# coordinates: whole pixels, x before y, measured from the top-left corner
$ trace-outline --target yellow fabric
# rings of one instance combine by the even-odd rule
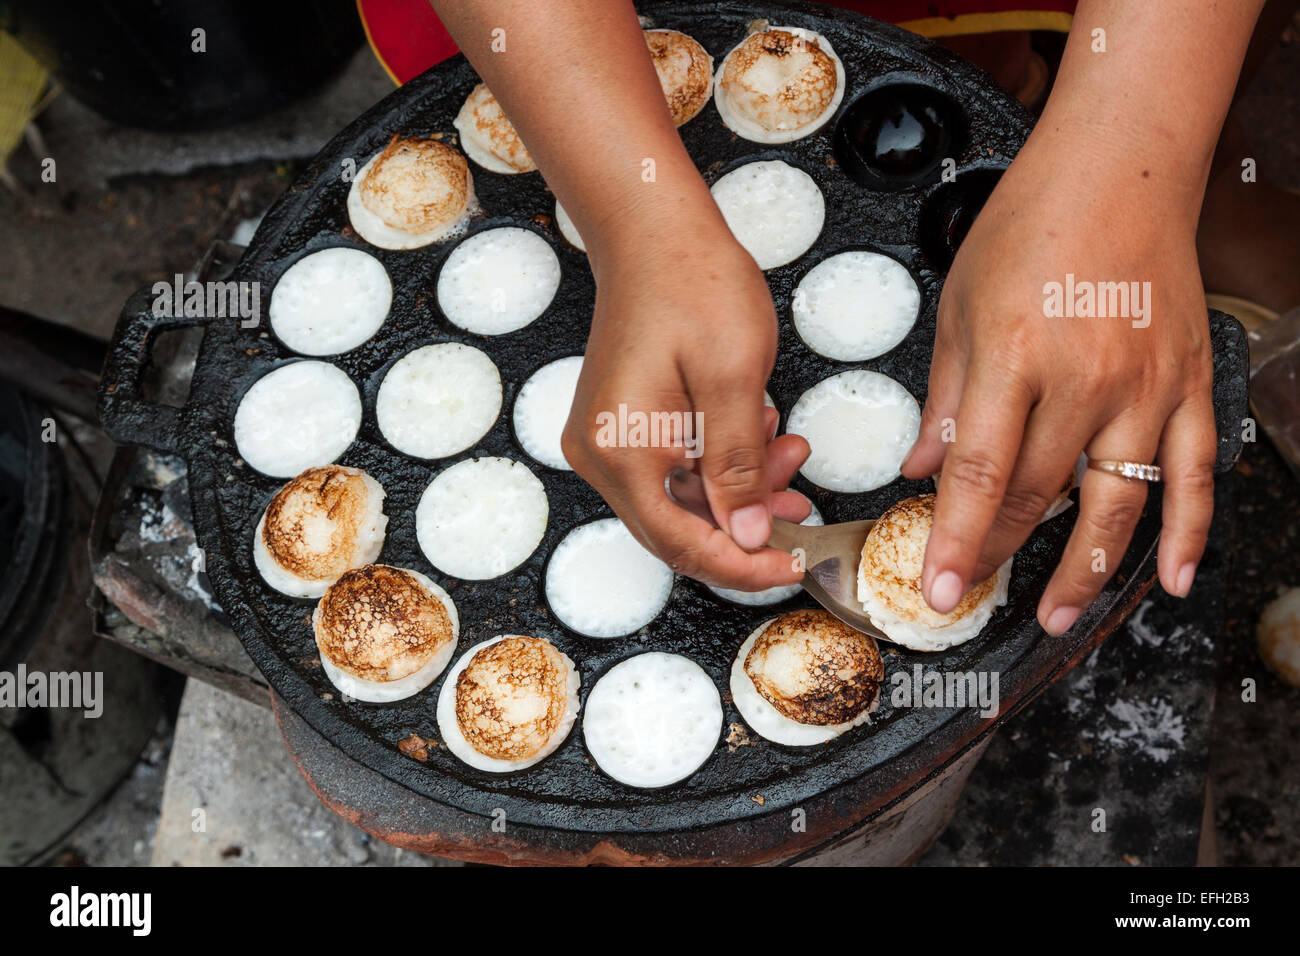
[[[7,33],[0,32],[0,163],[5,162],[21,140],[26,126],[31,119],[33,110],[40,99],[47,80],[47,71]]]
[[[988,13],[961,14],[954,17],[933,17],[901,22],[899,26],[929,38],[1022,30],[1046,30],[1068,33],[1072,23],[1072,14],[1060,11],[1022,10]]]

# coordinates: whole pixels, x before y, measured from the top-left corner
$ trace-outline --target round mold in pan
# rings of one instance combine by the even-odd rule
[[[550,219],[555,201],[536,172],[508,177],[474,169],[483,214],[469,225],[471,231],[508,224],[532,227],[550,241],[562,265],[560,287],[547,312],[520,333],[490,337],[469,334],[445,320],[434,301],[437,271],[456,240],[404,252],[369,248],[347,224],[344,161],[363,162],[395,133],[451,133],[451,120],[478,79],[466,61],[457,56],[395,91],[329,142],[267,215],[232,278],[269,284],[305,251],[339,244],[364,248],[382,261],[393,282],[393,307],[379,334],[364,346],[331,359],[363,390],[363,423],[340,463],[364,469],[384,486],[389,524],[380,562],[425,572],[450,592],[462,620],[461,650],[500,633],[544,636],[574,660],[583,677],[583,700],[597,677],[619,660],[650,649],[681,653],[703,666],[724,695],[724,724],[742,722],[726,691],[732,656],[757,624],[784,609],[812,605],[802,594],[776,607],[744,608],[718,598],[700,583],[678,577],[667,607],[644,630],[623,639],[587,640],[562,627],[547,611],[542,576],[548,557],[568,528],[610,513],[600,496],[574,473],[533,466],[550,502],[549,525],[539,547],[522,566],[494,581],[457,581],[438,575],[417,547],[414,516],[422,491],[438,471],[470,456],[499,455],[533,465],[512,436],[509,410],[528,375],[549,361],[584,350],[595,287],[585,256],[562,240]],[[175,431],[176,450],[187,460],[196,525],[213,588],[240,638],[272,687],[308,724],[352,758],[430,800],[488,819],[498,807],[519,824],[615,833],[662,833],[720,825],[787,809],[875,774],[892,772],[909,781],[922,772],[907,755],[918,742],[948,735],[954,749],[968,743],[965,711],[891,707],[886,694],[873,721],[824,746],[794,751],[758,740],[731,753],[722,741],[701,769],[679,785],[643,792],[617,784],[588,763],[577,728],[553,756],[515,775],[491,776],[467,768],[443,748],[430,748],[427,763],[407,758],[396,745],[412,733],[437,740],[434,704],[444,679],[405,701],[380,706],[344,701],[324,676],[313,642],[309,607],[269,589],[255,570],[248,542],[267,499],[281,484],[238,461],[230,429],[238,397],[255,379],[293,356],[265,331],[217,320],[208,324],[188,400]],[[787,411],[807,386],[849,367],[869,368],[894,378],[924,402],[942,271],[922,252],[921,209],[935,186],[874,192],[839,170],[831,153],[835,119],[810,137],[777,149],[739,139],[723,126],[712,103],[680,132],[707,181],[744,160],[777,156],[810,172],[826,196],[827,218],[821,237],[805,256],[766,273],[780,321],[779,356],[768,388],[778,407]],[[917,36],[831,7],[720,2],[708,4],[665,3],[644,7],[656,26],[684,30],[719,58],[741,39],[754,18],[812,28],[829,37],[847,68],[846,104],[891,75],[933,86],[962,107],[966,138],[957,169],[1007,165],[1031,128],[1028,115],[973,67]],[[373,398],[383,369],[416,346],[435,342],[461,341],[487,352],[501,372],[504,390],[501,416],[473,449],[429,463],[396,454],[377,431]],[[812,263],[844,248],[870,247],[894,256],[919,278],[922,312],[904,343],[866,363],[831,363],[804,348],[788,319],[791,291]],[[1069,521],[1042,525],[1018,556],[1009,601],[979,638],[943,654],[887,654],[887,675],[919,663],[941,670],[998,671],[1003,689],[1040,690],[1051,668],[1024,663],[1045,637],[1034,619],[1035,602],[1069,534]],[[930,483],[900,480],[863,495],[828,495],[799,478],[794,485],[814,499],[828,523],[877,515],[895,500],[930,489]],[[1121,574],[1127,578],[1149,561],[1159,519],[1154,506],[1143,520]],[[1117,580],[1076,628],[1095,627],[1126,592]],[[751,797],[766,797],[760,812]]]

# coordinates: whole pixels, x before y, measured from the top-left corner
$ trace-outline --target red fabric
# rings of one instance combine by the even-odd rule
[[[357,5],[374,51],[395,82],[403,83],[459,51],[457,46],[427,0],[357,0]],[[1073,12],[1076,0],[820,0],[828,4],[857,11],[888,22],[899,23],[929,18],[952,18],[965,14],[1034,10]]]

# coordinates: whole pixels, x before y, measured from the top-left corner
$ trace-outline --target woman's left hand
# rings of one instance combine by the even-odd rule
[[[1171,594],[1186,596],[1203,551],[1213,511],[1213,466],[1216,444],[1207,313],[1195,253],[1196,191],[1168,180],[1163,170],[1115,163],[1087,146],[1113,137],[1039,128],[996,188],[958,252],[940,300],[930,388],[918,441],[902,469],[911,478],[943,472],[922,580],[924,594],[936,611],[950,612],[970,587],[989,575],[1021,546],[1067,481],[1081,450],[1093,458],[1160,463],[1166,484],[1158,566],[1161,583]],[[1088,469],[1082,481],[1079,514],[1067,548],[1039,604],[1038,620],[1053,635],[1066,630],[1096,596],[1120,563],[1147,499],[1146,483]],[[1124,316],[1066,317],[1054,314],[1050,282],[1079,289],[1090,283],[1109,307],[1108,283],[1122,283],[1130,294]]]

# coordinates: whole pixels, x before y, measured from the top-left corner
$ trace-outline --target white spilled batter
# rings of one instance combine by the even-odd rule
[[[687,778],[702,766],[719,744],[723,715],[720,696],[709,675],[693,661],[676,654],[653,652],[632,657],[615,665],[595,683],[588,697],[583,723],[584,740],[589,754],[603,772],[624,785],[642,788],[664,787]]]
[[[841,104],[845,86],[845,72],[842,62],[827,39],[817,32],[795,27],[774,26],[750,35],[725,57],[715,77],[715,102],[724,124],[743,138],[766,144],[785,143],[808,136],[823,126]]]
[[[546,597],[553,613],[568,627],[589,637],[611,638],[633,633],[652,621],[667,603],[673,585],[673,574],[670,568],[640,545],[618,518],[607,518],[581,525],[570,532],[554,550],[547,566],[545,584]]]
[[[799,471],[816,485],[836,492],[863,492],[878,488],[898,477],[900,465],[919,434],[921,412],[917,401],[901,384],[880,373],[854,369],[827,378],[803,392],[788,415],[787,432],[803,436],[809,443],[812,452]]]
[[[884,354],[902,342],[916,321],[920,305],[920,293],[911,275],[901,263],[887,256],[868,251],[854,250],[833,255],[819,263],[805,275],[797,287],[792,300],[792,314],[796,330],[808,347],[827,358],[840,361],[861,361]]]
[[[241,399],[234,420],[235,441],[240,457],[255,469],[270,476],[289,478],[309,468],[333,462],[352,444],[360,424],[362,408],[359,392],[345,372],[327,362],[304,360],[280,366],[258,380]]]
[[[825,219],[825,202],[821,190],[806,172],[779,160],[767,160],[747,163],[719,178],[711,188],[712,195],[737,241],[752,255],[760,269],[767,270],[789,263],[806,253],[820,235]]]
[[[461,761],[477,769],[494,773],[514,772],[534,765],[555,751],[568,735],[576,720],[580,706],[579,693],[581,682],[580,674],[572,660],[561,652],[555,651],[566,670],[562,719],[539,749],[527,756],[511,759],[484,754],[471,743],[462,730],[457,715],[457,687],[461,676],[480,652],[508,639],[518,639],[520,635],[501,635],[471,647],[456,661],[442,685],[436,706],[436,716],[443,744]],[[546,695],[538,693],[535,688],[500,687],[496,705],[501,714],[502,722],[526,723],[537,718],[550,702]],[[527,638],[531,640],[544,641],[539,638]]]
[[[543,465],[562,470],[573,470],[562,455],[561,436],[571,408],[583,362],[582,356],[570,356],[547,364],[532,375],[521,388],[514,406],[513,421],[516,436],[526,453]]]
[[[470,448],[488,432],[500,413],[503,396],[500,374],[492,360],[480,350],[460,343],[440,343],[415,349],[396,362],[383,378],[376,400],[376,414],[379,427],[385,438],[397,450],[414,457],[430,459],[450,456]]]
[[[435,567],[450,577],[474,580],[496,578],[521,564],[537,549],[547,526],[549,505],[543,486],[526,465],[506,458],[486,457],[459,462],[439,473],[423,494],[416,513],[417,540],[424,554]]]
[[[273,290],[269,310],[271,327],[277,338],[293,351],[310,356],[333,355],[348,351],[366,342],[378,331],[388,314],[392,297],[391,282],[383,265],[374,257],[360,250],[338,247],[314,252],[297,261],[281,277]]]
[[[764,606],[778,603],[788,599],[799,593],[803,589],[799,583],[790,585],[778,586],[755,592],[751,592],[708,585],[710,590],[721,598],[743,606]],[[804,526],[822,526],[825,520],[813,503],[809,516],[799,523]]]
[[[559,288],[560,268],[558,259],[549,242],[530,230],[518,227],[500,227],[479,232],[463,240],[449,255],[440,272],[437,283],[438,306],[452,323],[471,332],[486,335],[500,335],[521,329],[537,319],[549,306]]]

